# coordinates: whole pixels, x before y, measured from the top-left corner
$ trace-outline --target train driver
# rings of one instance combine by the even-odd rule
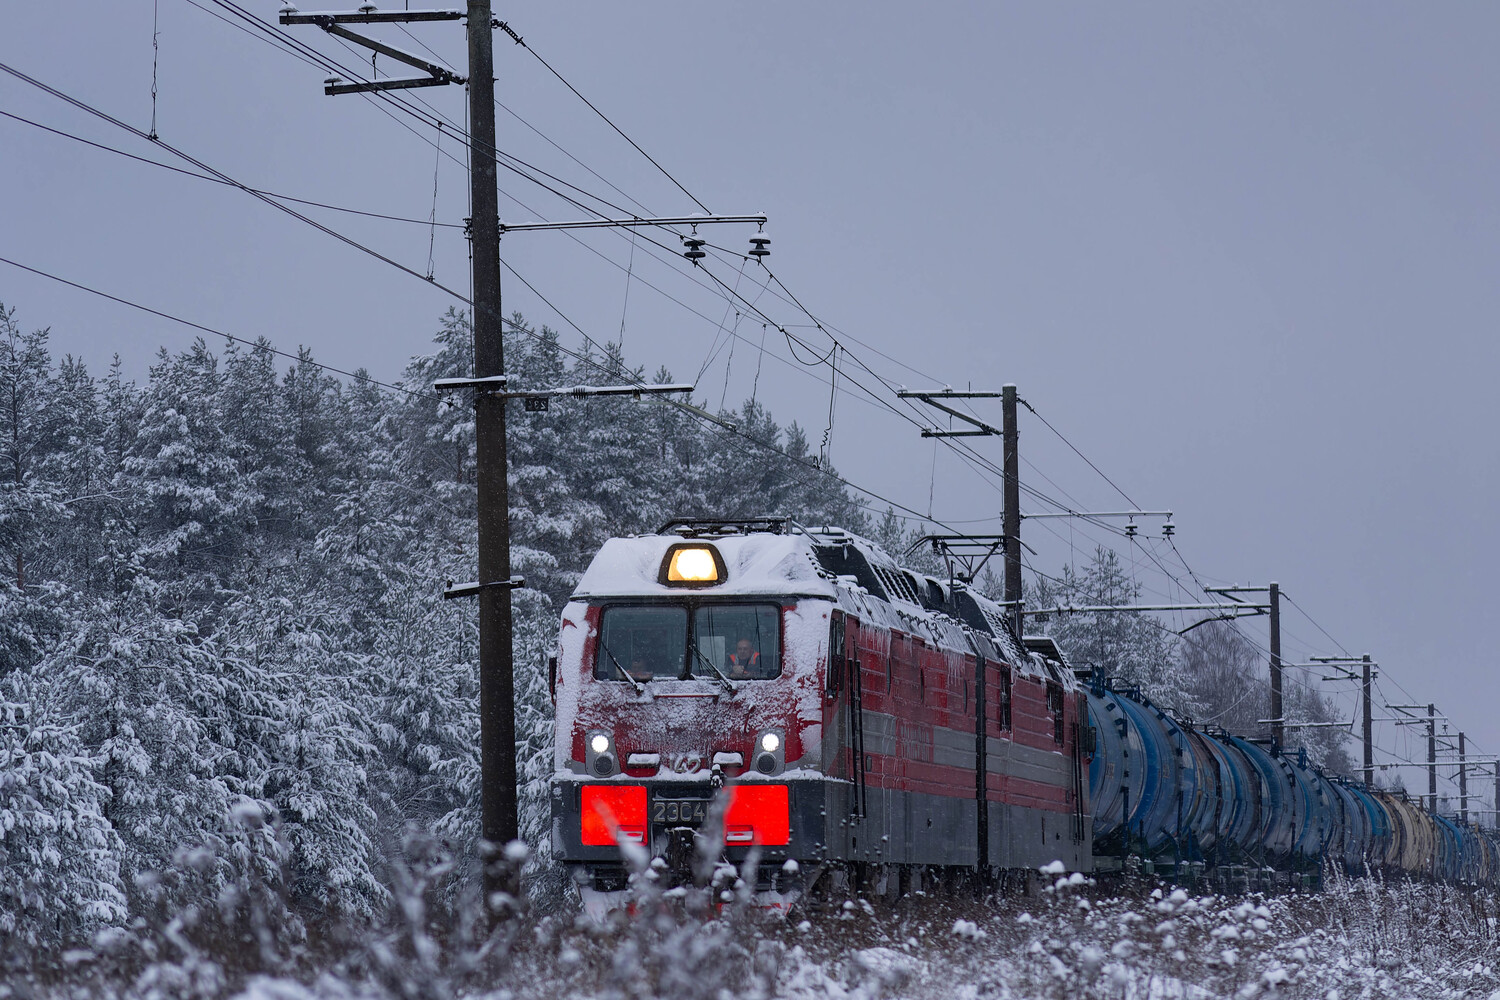
[[[649,681],[653,678],[653,671],[641,654],[637,653],[632,658],[628,673],[638,683]]]
[[[748,637],[742,637],[737,640],[734,654],[730,654],[727,673],[731,680],[744,680],[758,677],[760,670],[760,653]]]

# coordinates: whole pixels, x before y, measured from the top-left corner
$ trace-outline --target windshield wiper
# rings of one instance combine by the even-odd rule
[[[623,666],[606,644],[601,641],[599,646],[609,657],[622,677],[628,681],[635,689],[638,694],[644,694],[646,690],[645,686],[634,678]]]
[[[710,660],[694,645],[692,649],[693,654],[703,663],[709,667],[720,681],[731,694],[737,693],[737,689],[733,682]]]

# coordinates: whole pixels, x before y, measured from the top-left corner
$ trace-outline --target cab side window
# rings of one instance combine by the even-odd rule
[[[834,610],[831,617],[831,631],[828,660],[826,668],[826,689],[829,696],[837,695],[842,689],[843,681],[846,668],[845,629],[845,619],[842,612]]]

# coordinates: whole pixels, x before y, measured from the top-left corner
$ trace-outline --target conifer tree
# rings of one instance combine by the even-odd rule
[[[19,588],[28,582],[27,565],[33,563],[32,581],[39,578],[55,553],[51,551],[60,535],[53,526],[67,514],[58,485],[37,472],[42,462],[59,447],[59,419],[46,328],[23,334],[15,319],[15,311],[0,304],[0,552],[7,556],[0,577],[9,577]]]
[[[1183,716],[1200,717],[1200,707],[1185,688],[1176,649],[1176,636],[1149,617],[1139,612],[1064,613],[1034,627],[1052,634],[1075,667],[1087,667],[1124,684],[1138,687],[1148,699]],[[1099,545],[1086,569],[1081,574],[1066,564],[1059,579],[1041,579],[1027,601],[1029,607],[1076,606],[1120,606],[1140,603],[1141,589],[1114,551]]]
[[[98,780],[99,761],[77,737],[77,723],[56,713],[33,679],[15,673],[0,680],[0,759],[6,762],[0,773],[0,939],[7,941],[7,950],[36,948],[57,942],[86,942],[90,932],[103,925],[122,923],[128,915],[121,875],[122,843],[104,814],[110,793]]]

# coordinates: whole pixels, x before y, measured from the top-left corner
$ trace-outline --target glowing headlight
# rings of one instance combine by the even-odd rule
[[[712,553],[708,548],[694,547],[692,548],[681,548],[672,553],[667,575],[668,582],[707,583],[717,581],[719,576],[718,569]]]
[[[592,751],[596,754],[604,754],[609,748],[610,742],[608,737],[603,734],[595,734],[592,738],[590,743]]]
[[[761,738],[761,746],[764,751],[768,753],[773,753],[777,751],[780,746],[780,737],[775,733],[767,732]]]

